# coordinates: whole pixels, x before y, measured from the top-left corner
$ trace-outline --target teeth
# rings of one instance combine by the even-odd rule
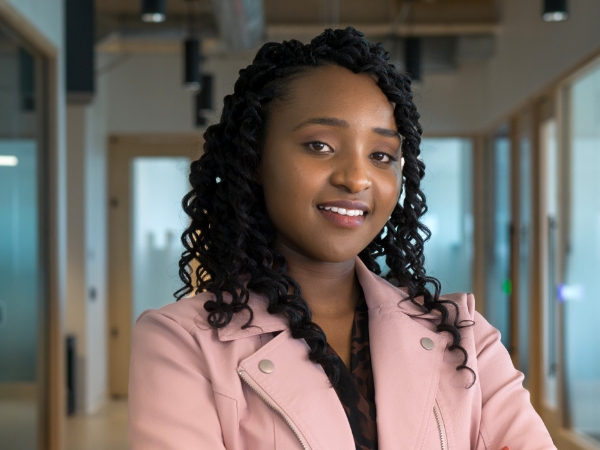
[[[319,206],[319,209],[330,211],[337,213],[341,215],[354,216],[360,216],[364,215],[364,211],[360,210],[354,210],[342,208],[325,206],[326,207],[323,207]]]

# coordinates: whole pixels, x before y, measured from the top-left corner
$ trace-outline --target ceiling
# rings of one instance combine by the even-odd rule
[[[302,0],[263,0],[265,17],[268,24],[292,24],[318,23],[323,20],[326,10],[333,10],[339,5],[340,22],[352,22],[369,23],[390,21],[400,10],[403,4],[412,3],[410,17],[417,22],[439,22],[443,21],[482,22],[497,20],[497,0],[416,0],[412,1],[392,0]],[[139,15],[141,0],[96,0],[96,9],[98,14],[122,17]],[[220,0],[167,0],[167,14],[173,16],[184,15],[190,3],[201,13],[210,13],[214,2]]]
[[[434,36],[492,35],[497,32],[499,24],[499,0],[275,0],[243,0],[243,5],[253,3],[262,9],[261,19],[264,23],[263,36],[271,40],[311,37],[319,33],[326,26],[336,25],[340,26],[351,25],[364,31],[367,36],[411,35]],[[223,22],[224,16],[222,5],[228,2],[235,5],[237,0],[167,0],[167,20],[160,24],[145,24],[140,19],[140,0],[96,0],[97,22],[97,40],[100,44],[117,40],[167,42],[180,40],[185,33],[189,8],[193,6],[199,35],[205,39],[218,39],[223,36],[225,28],[232,32],[231,20]]]

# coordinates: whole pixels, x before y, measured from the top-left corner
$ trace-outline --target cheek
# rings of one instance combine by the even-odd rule
[[[377,196],[380,208],[379,209],[378,216],[385,217],[385,221],[389,217],[396,206],[399,199],[402,180],[401,173],[397,173],[389,174],[382,178],[378,184],[377,188],[378,188]]]
[[[320,178],[317,174],[305,167],[293,161],[279,160],[264,168],[263,177],[263,190],[268,214],[275,225],[280,227],[291,221],[297,221],[299,216],[304,217],[312,205],[312,201],[318,188]]]

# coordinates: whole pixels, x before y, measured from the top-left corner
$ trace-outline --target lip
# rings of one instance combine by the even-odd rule
[[[365,203],[361,202],[352,201],[346,200],[337,200],[333,201],[329,201],[318,204],[317,207],[322,206],[335,207],[347,209],[359,210],[363,211],[367,213],[369,212],[369,207]]]
[[[365,217],[369,210],[368,206],[361,202],[356,202],[345,200],[339,200],[335,201],[332,201],[320,203],[317,208],[322,215],[329,221],[343,228],[355,228],[360,226],[365,221]],[[333,207],[358,210],[364,211],[364,214],[359,216],[348,216],[339,214],[332,211],[321,209],[318,207]]]

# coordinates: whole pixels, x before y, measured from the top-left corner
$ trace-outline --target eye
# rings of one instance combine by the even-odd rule
[[[398,159],[394,156],[384,152],[375,152],[371,154],[371,158],[379,162],[388,163],[394,162]]]
[[[332,149],[329,145],[322,142],[316,141],[312,142],[309,142],[305,144],[304,145],[309,149],[315,152],[321,153],[324,152],[327,148]]]

